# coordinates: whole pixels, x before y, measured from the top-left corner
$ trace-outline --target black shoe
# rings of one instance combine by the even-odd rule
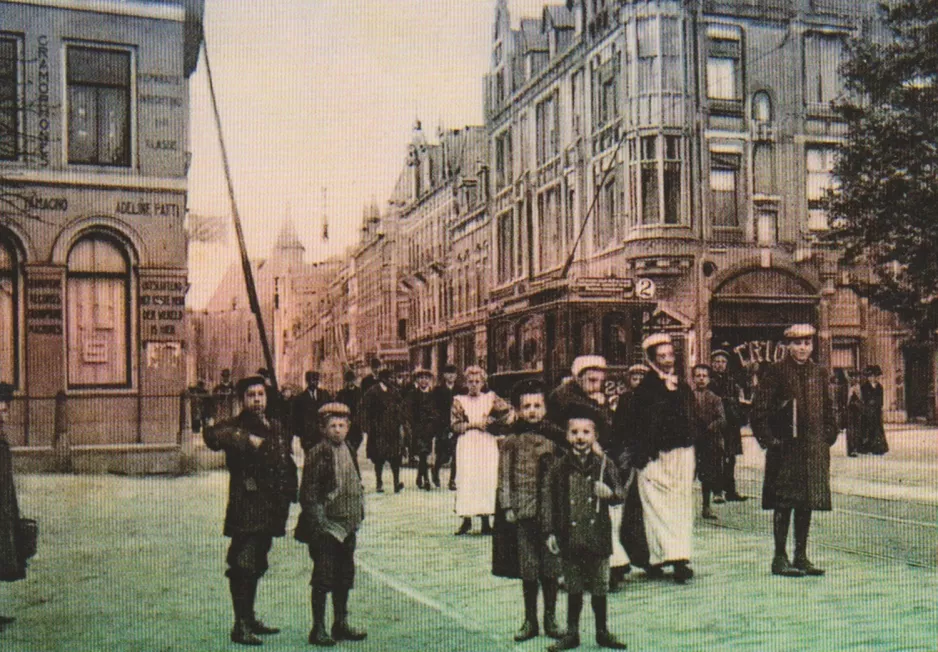
[[[324,627],[314,627],[309,633],[308,642],[313,645],[328,647],[335,646],[337,642],[327,634]]]
[[[244,645],[259,646],[264,642],[252,632],[249,625],[246,621],[238,619],[235,623],[230,636],[232,642]]]
[[[548,637],[559,640],[565,635],[564,631],[560,629],[554,615],[545,615],[543,620],[544,624],[544,632]]]
[[[726,495],[724,499],[728,502],[743,502],[748,500],[748,496],[745,496],[734,492]]]
[[[526,619],[519,630],[514,636],[514,642],[521,642],[526,641],[538,636],[539,632],[537,621],[531,621]]]
[[[804,571],[791,565],[786,554],[777,554],[773,559],[771,567],[772,574],[787,577],[802,577],[806,574]]]
[[[576,649],[580,644],[580,639],[578,633],[572,633],[574,634],[567,633],[555,643],[551,645],[547,648],[549,652],[555,652],[561,650]]]
[[[689,580],[694,576],[694,571],[688,566],[686,562],[679,562],[674,564],[673,569],[673,579],[678,583],[684,583]]]
[[[395,493],[399,493],[400,491],[404,489],[404,484],[401,482],[399,482],[395,484],[394,491]]]
[[[4,616],[0,615],[0,626],[3,626],[8,625],[14,622],[15,622],[16,618],[14,617]]]
[[[426,480],[422,488],[425,491],[432,491],[433,488],[429,480]]]
[[[353,641],[359,641],[363,640],[367,637],[367,633],[364,631],[354,629],[348,625],[347,621],[343,620],[333,624],[331,631],[332,638],[336,641],[344,640]]]
[[[717,515],[713,511],[711,507],[705,506],[702,510],[701,515],[703,519],[712,520],[718,520]]]
[[[264,635],[269,635],[276,634],[280,632],[279,628],[268,626],[260,620],[255,618],[247,622],[248,626],[253,634]]]
[[[384,493],[384,489],[383,485],[377,485],[376,489],[376,493]]]
[[[596,643],[601,647],[611,649],[627,649],[628,645],[620,641],[611,633],[607,630],[601,630],[596,632]]]
[[[486,522],[483,522],[481,529],[481,534],[484,536],[492,535],[494,531],[492,527]]]
[[[416,487],[421,490],[424,486],[424,482],[425,482],[424,478],[420,477],[418,477],[416,481]]]
[[[808,560],[806,556],[800,555],[796,555],[792,565],[795,568],[803,572],[804,575],[811,576],[821,576],[825,574],[825,570],[815,566]]]
[[[663,569],[659,566],[652,566],[645,569],[645,574],[648,579],[663,579],[664,575]]]
[[[457,536],[468,534],[472,528],[472,524],[470,519],[464,519],[460,527],[455,534]]]

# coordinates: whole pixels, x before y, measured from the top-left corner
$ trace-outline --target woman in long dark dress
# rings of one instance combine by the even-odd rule
[[[19,512],[13,476],[12,456],[4,429],[13,395],[13,386],[7,383],[0,383],[0,581],[11,582],[24,579],[26,575],[26,560],[21,557],[17,543]],[[0,631],[15,620],[11,617],[0,616]]]

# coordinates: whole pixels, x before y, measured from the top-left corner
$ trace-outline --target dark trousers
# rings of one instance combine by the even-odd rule
[[[237,534],[232,537],[227,556],[228,569],[226,573],[227,577],[247,577],[258,579],[264,575],[269,567],[267,557],[272,544],[272,536],[265,534]]]
[[[376,477],[376,484],[378,488],[383,487],[383,469],[386,460],[389,464],[391,469],[395,488],[399,481],[399,475],[401,463],[399,457],[395,457],[389,460],[380,459],[374,461]]]
[[[722,485],[719,489],[731,496],[737,494],[735,475],[736,461],[736,455],[725,455],[723,462],[723,480]],[[715,492],[718,487],[714,487]]]

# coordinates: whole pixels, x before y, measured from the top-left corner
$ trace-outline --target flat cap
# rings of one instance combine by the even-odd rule
[[[590,369],[599,369],[603,370],[607,369],[607,363],[604,357],[596,355],[584,355],[575,358],[571,366],[571,372],[574,377],[578,377],[584,372]]]
[[[433,377],[434,373],[430,370],[423,367],[416,367],[412,373],[413,377],[416,378],[422,376],[426,376]]]
[[[334,401],[334,402],[325,403],[319,408],[318,413],[320,417],[335,416],[343,416],[350,417],[351,413],[349,407],[343,403]]]
[[[787,339],[801,339],[812,338],[816,333],[816,328],[810,324],[794,324],[786,329],[783,336]]]
[[[721,356],[729,360],[731,356],[726,350],[722,349],[715,349],[710,354],[711,359]]]
[[[643,364],[633,364],[626,370],[629,375],[637,373],[647,373],[651,370],[649,367]]]
[[[646,351],[662,344],[672,344],[672,340],[670,335],[666,333],[654,333],[645,338],[642,343],[642,349]]]
[[[258,374],[253,375],[242,378],[236,383],[236,391],[239,396],[243,396],[249,387],[256,385],[265,385],[265,378]]]

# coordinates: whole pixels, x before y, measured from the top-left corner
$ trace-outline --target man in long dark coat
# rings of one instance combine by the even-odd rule
[[[455,457],[455,438],[450,425],[449,415],[451,414],[454,396],[464,390],[457,386],[458,371],[455,365],[449,364],[443,367],[442,377],[433,392],[438,412],[444,417],[435,436],[435,457],[432,472],[433,483],[437,487],[441,487],[440,476],[440,470],[447,461],[451,462],[448,490],[456,491],[455,483],[457,472]]]
[[[292,458],[292,436],[284,432],[279,422],[265,415],[267,396],[263,377],[253,375],[238,382],[237,391],[244,407],[238,416],[207,427],[203,435],[206,445],[213,450],[224,450],[230,476],[229,495],[223,534],[231,539],[227,557],[229,582],[235,617],[231,640],[239,644],[260,645],[257,634],[272,634],[280,630],[267,626],[255,617],[254,606],[258,582],[268,568],[267,556],[274,537],[284,537],[290,504],[297,501],[297,468]]]
[[[321,434],[319,426],[319,410],[321,406],[332,401],[331,394],[319,387],[320,375],[317,371],[307,371],[305,375],[306,389],[294,398],[291,406],[293,434],[299,438],[303,449],[306,453],[321,440]]]
[[[385,462],[389,463],[392,472],[395,494],[403,489],[403,485],[400,481],[401,449],[402,436],[401,431],[404,420],[400,394],[391,381],[392,373],[390,369],[382,369],[379,373],[378,382],[365,392],[362,401],[362,426],[367,436],[366,455],[375,465],[377,492],[383,492],[383,469]]]
[[[723,459],[723,477],[714,502],[719,503],[724,501],[737,502],[745,501],[749,498],[738,493],[735,476],[736,458],[743,454],[741,431],[745,418],[741,402],[743,390],[733,377],[729,367],[729,352],[718,348],[711,353],[711,381],[708,388],[722,399],[726,424],[723,435],[724,442]]]
[[[816,510],[831,511],[830,470],[830,447],[835,443],[838,433],[836,418],[829,382],[829,371],[810,360],[816,328],[807,324],[797,324],[785,331],[788,355],[780,362],[767,368],[754,395],[751,422],[754,434],[761,446],[767,450],[762,504],[763,509],[774,510],[773,524],[775,544],[772,573],[785,576],[822,575],[824,571],[810,563],[806,551],[812,513]],[[789,562],[786,545],[793,511],[795,516],[795,554],[793,563]]]
[[[19,518],[19,512],[16,491],[13,478],[12,454],[5,435],[4,429],[13,395],[13,387],[8,383],[0,383],[0,581],[11,582],[26,578],[26,560],[21,557],[17,540]],[[0,616],[0,631],[16,620],[12,617]]]
[[[716,521],[717,517],[711,507],[711,496],[718,491],[722,480],[724,449],[724,433],[726,422],[722,399],[709,389],[711,368],[707,365],[698,364],[693,367],[694,394],[696,401],[696,422],[699,429],[695,444],[696,464],[696,474],[701,483],[702,493],[702,506],[701,517]]]
[[[345,372],[344,377],[345,386],[336,393],[335,400],[347,406],[350,411],[350,422],[349,431],[346,439],[353,448],[353,450],[357,452],[363,440],[362,431],[360,420],[360,409],[363,392],[356,384],[356,373],[350,370]]]

